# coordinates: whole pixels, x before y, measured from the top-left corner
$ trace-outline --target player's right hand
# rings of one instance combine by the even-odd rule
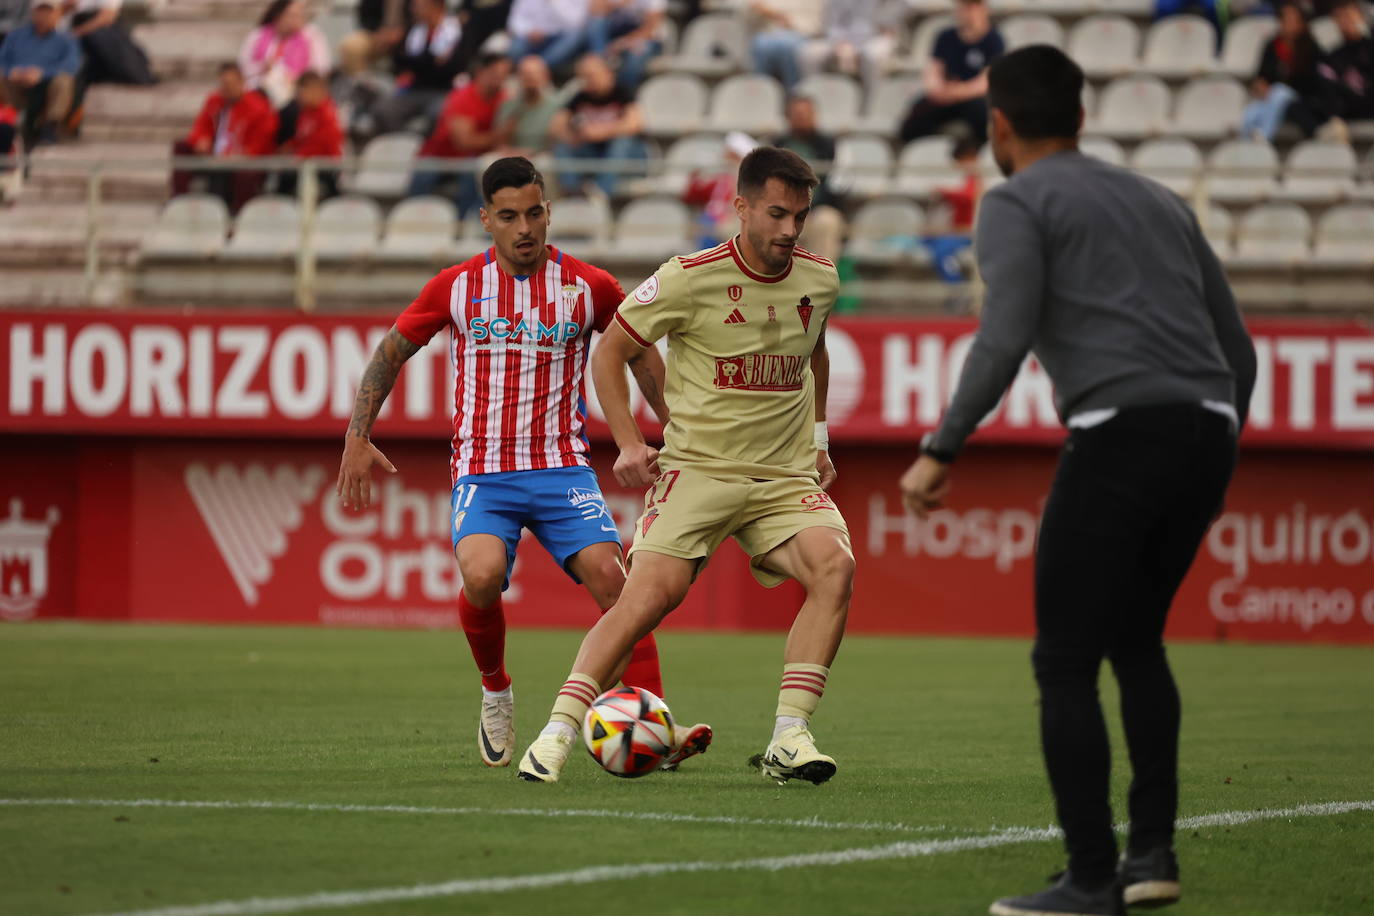
[[[346,438],[336,489],[344,507],[359,510],[369,508],[371,500],[371,471],[374,464],[380,465],[390,473],[397,473],[396,469],[381,451],[366,438],[358,435],[351,435]]]
[[[636,488],[649,486],[659,477],[660,471],[658,463],[659,451],[644,443],[638,443],[622,449],[614,465],[613,472],[618,483],[623,486]]]

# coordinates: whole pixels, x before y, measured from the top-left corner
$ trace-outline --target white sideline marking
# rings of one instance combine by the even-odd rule
[[[970,829],[933,825],[912,825],[877,821],[854,822],[827,821],[819,818],[789,819],[750,818],[724,815],[695,815],[664,812],[631,812],[603,809],[544,809],[522,808],[438,807],[392,805],[370,805],[264,801],[211,801],[154,799],[0,798],[0,807],[11,806],[127,807],[305,811],[337,813],[383,813],[461,816],[465,815],[594,818],[684,823],[704,823],[733,825],[909,833],[972,833]]]
[[[745,860],[650,863],[598,866],[549,873],[451,881],[402,887],[320,893],[288,897],[243,899],[127,912],[109,916],[251,916],[307,910],[330,909],[483,893],[496,893],[640,878],[673,873],[756,870],[775,871],[803,867],[828,866],[922,857],[953,852],[1051,840],[1061,836],[1059,829],[1018,827],[978,836],[918,842],[897,842],[881,846]],[[1374,800],[1301,805],[1288,808],[1225,812],[1181,819],[1175,825],[1181,830],[1245,824],[1258,821],[1336,815],[1358,811],[1374,811]]]

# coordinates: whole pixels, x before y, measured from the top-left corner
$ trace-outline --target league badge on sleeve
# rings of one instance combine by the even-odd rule
[[[659,291],[659,282],[657,276],[655,275],[649,277],[636,288],[632,295],[634,300],[642,304],[647,304],[653,301],[656,297]]]

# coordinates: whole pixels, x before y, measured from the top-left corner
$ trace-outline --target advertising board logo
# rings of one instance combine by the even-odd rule
[[[11,499],[9,517],[0,523],[0,618],[8,620],[23,620],[31,618],[47,593],[48,583],[48,544],[52,531],[60,520],[60,513],[56,507],[49,507],[44,518],[33,520],[23,518],[21,499]]]
[[[297,530],[304,519],[302,507],[316,498],[325,477],[322,467],[313,466],[302,472],[283,463],[270,469],[260,464],[250,464],[241,468],[225,462],[212,469],[203,463],[194,462],[187,465],[184,475],[187,490],[246,604],[253,607],[259,600],[259,588],[270,581],[274,571],[273,561],[284,553],[288,545],[288,535]]]

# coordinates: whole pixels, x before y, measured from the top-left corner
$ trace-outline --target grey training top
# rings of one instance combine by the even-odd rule
[[[984,196],[977,223],[976,254],[986,288],[981,322],[950,407],[930,444],[934,451],[956,453],[1012,382],[1029,349],[1034,352],[1054,383],[1061,421],[1088,410],[1202,401],[1233,404],[1243,424],[1255,378],[1255,354],[1224,273],[1191,211],[1178,196],[1157,183],[1073,150],[1045,156]]]

